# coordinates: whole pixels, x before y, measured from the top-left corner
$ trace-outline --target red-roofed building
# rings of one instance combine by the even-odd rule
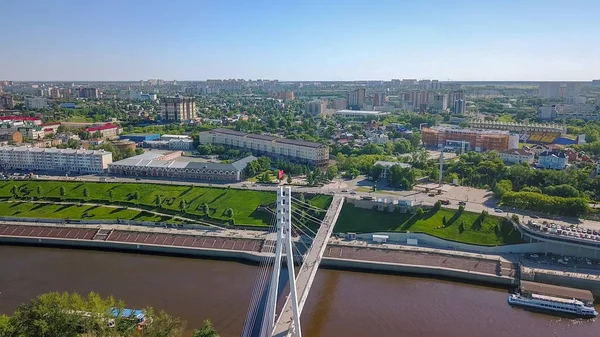
[[[85,130],[91,134],[97,133],[96,132],[100,133],[101,137],[104,138],[112,138],[117,136],[121,133],[122,129],[121,129],[117,126],[111,123],[107,123],[101,126],[97,126],[86,128],[88,129]]]
[[[60,126],[61,124],[60,122],[56,122],[54,123],[48,123],[42,124],[42,127],[45,134],[55,134]]]
[[[41,119],[34,117],[14,116],[2,116],[1,118],[0,116],[0,121],[18,121],[31,123],[35,125],[41,125],[42,123]]]

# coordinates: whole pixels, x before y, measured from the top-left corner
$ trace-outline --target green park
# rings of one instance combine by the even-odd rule
[[[388,212],[359,208],[351,204],[346,203],[341,212],[335,230],[338,234],[350,232],[361,233],[384,231],[392,231],[424,233],[443,239],[471,244],[491,246],[522,243],[519,232],[506,219],[486,214],[482,214],[459,210],[439,208],[432,208],[428,210],[418,210],[412,214],[393,212]]]
[[[195,219],[208,219],[218,222],[234,223],[238,225],[255,226],[267,226],[271,220],[271,215],[267,212],[260,210],[260,206],[272,206],[276,199],[275,192],[210,187],[153,184],[139,183],[108,183],[41,181],[8,181],[0,184],[0,198],[9,199],[14,203],[4,203],[0,211],[0,215],[25,217],[48,217],[78,219],[133,219],[143,221],[161,221],[161,217],[138,210],[140,209],[168,215],[174,215]],[[328,208],[332,196],[318,195],[311,198],[307,197],[306,201],[317,208]],[[93,208],[89,205],[74,205],[68,207],[59,203],[83,203],[100,205]],[[119,211],[102,205],[122,206]],[[139,211],[123,209],[127,207],[135,208]],[[32,202],[44,202],[43,206]],[[16,205],[14,201],[21,201]]]

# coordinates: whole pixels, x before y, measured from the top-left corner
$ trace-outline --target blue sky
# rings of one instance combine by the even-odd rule
[[[334,0],[210,0],[137,1],[133,0],[73,1],[69,0],[0,0],[0,12],[3,40],[0,52],[0,79],[19,80],[136,80],[154,78],[185,80],[201,80],[209,78],[264,78],[286,80],[370,80],[400,78],[455,80],[588,80],[600,78],[600,1],[512,0],[497,1],[487,0],[380,0],[374,1]]]

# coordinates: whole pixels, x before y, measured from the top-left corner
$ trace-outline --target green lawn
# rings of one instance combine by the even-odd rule
[[[504,223],[504,219],[490,215],[487,216],[481,225],[475,220],[479,217],[479,213],[465,212],[460,213],[456,210],[442,209],[436,212],[427,211],[420,217],[397,213],[393,213],[357,208],[350,204],[345,204],[334,229],[335,233],[350,232],[361,233],[383,231],[405,231],[426,233],[441,238],[465,243],[483,245],[499,245],[521,243],[522,241],[517,230],[510,225]],[[447,218],[447,226],[443,226],[443,217]]]
[[[94,220],[109,220],[124,219],[131,220],[160,222],[167,221],[171,222],[172,218],[168,216],[158,216],[147,212],[131,210],[124,208],[114,208],[98,206],[66,205],[42,204],[23,202],[18,202],[14,203],[0,203],[0,215],[7,216],[29,218],[39,217],[40,218],[52,218]]]
[[[275,192],[220,188],[138,183],[102,183],[80,182],[32,181],[5,181],[0,184],[0,197],[21,199],[39,198],[37,188],[41,186],[41,198],[50,198],[54,200],[61,200],[60,189],[62,185],[65,189],[64,201],[82,201],[147,207],[159,211],[163,209],[172,212],[179,212],[184,199],[186,214],[200,217],[204,216],[201,205],[205,203],[209,205],[209,216],[214,219],[226,220],[228,218],[222,213],[229,208],[233,209],[235,223],[239,225],[266,226],[270,221],[271,216],[264,212],[256,210],[259,205],[268,205],[277,201]],[[307,199],[317,207],[328,205],[331,196],[316,196],[314,201]],[[18,191],[16,198],[11,192],[14,185]],[[88,197],[84,197],[84,189],[87,189]]]

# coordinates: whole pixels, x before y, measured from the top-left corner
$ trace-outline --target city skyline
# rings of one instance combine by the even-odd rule
[[[591,42],[600,30],[594,23],[594,14],[600,10],[600,4],[593,1],[573,1],[567,6],[558,1],[507,1],[501,5],[463,0],[404,4],[383,0],[372,6],[352,1],[310,1],[287,3],[274,1],[248,2],[241,1],[211,2],[183,0],[169,6],[160,1],[130,2],[123,3],[112,0],[84,5],[70,0],[53,3],[38,1],[23,2],[8,0],[3,6],[3,22],[10,32],[7,52],[0,54],[3,78],[16,81],[132,81],[151,78],[180,81],[236,78],[257,79],[262,78],[286,81],[331,81],[386,80],[394,78],[433,79],[459,81],[588,81],[600,77],[600,65],[596,60],[600,45]]]

